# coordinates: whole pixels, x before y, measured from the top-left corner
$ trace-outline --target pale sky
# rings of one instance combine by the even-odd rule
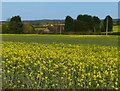
[[[94,16],[98,16],[100,19],[104,19],[107,15],[109,15],[113,18],[115,19],[118,18],[118,2],[2,2],[2,20],[7,20],[7,19],[12,17],[13,16],[20,15],[23,21],[24,20],[32,20],[49,19],[66,19],[64,18],[68,15],[74,18],[74,19],[80,14],[86,14]],[[8,1],[10,0],[5,0]],[[29,1],[31,0],[27,0]]]

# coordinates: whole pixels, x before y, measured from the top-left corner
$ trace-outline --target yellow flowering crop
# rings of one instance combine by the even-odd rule
[[[75,44],[66,44],[62,43],[56,44],[58,43],[48,44],[33,43],[17,42],[3,42],[2,45],[2,56],[3,84],[2,84],[4,88],[34,88],[39,89],[37,88],[44,89],[76,89],[87,88],[91,89],[95,88],[99,89],[100,88],[107,89],[105,88],[112,89],[117,89],[119,88],[118,83],[118,52],[117,47],[113,46],[102,46],[92,45],[86,44],[88,45],[79,44],[73,45]]]

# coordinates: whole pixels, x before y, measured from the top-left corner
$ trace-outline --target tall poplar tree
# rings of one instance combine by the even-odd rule
[[[107,17],[103,20],[104,32],[108,32],[112,31],[113,25],[113,21],[112,17],[108,15],[109,16],[105,16]]]
[[[74,26],[73,22],[73,18],[69,16],[67,16],[65,20],[65,30],[66,32],[70,32],[73,31],[73,24]]]

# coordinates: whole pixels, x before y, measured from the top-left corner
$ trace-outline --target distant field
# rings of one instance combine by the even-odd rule
[[[119,30],[120,26],[113,26],[113,32],[120,32],[120,28]]]
[[[60,43],[71,44],[94,44],[99,45],[114,46],[118,46],[118,36],[114,36],[98,35],[45,35],[33,34],[29,34],[31,35],[27,34],[26,35],[24,34],[19,34],[21,35],[17,34],[15,35],[9,34],[5,34],[3,35],[2,36],[2,40],[5,41],[21,42],[30,42],[45,43],[54,43],[52,42],[56,43]]]

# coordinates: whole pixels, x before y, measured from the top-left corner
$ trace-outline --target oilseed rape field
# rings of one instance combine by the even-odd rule
[[[118,36],[100,35],[19,35],[15,34],[17,35],[1,35],[2,37],[2,87],[5,88],[11,88],[15,89],[19,88],[24,89],[113,89],[117,90],[119,89],[119,85],[118,83],[119,79],[119,75],[118,71],[119,63],[118,57],[119,58],[118,52],[119,54],[118,47]]]

